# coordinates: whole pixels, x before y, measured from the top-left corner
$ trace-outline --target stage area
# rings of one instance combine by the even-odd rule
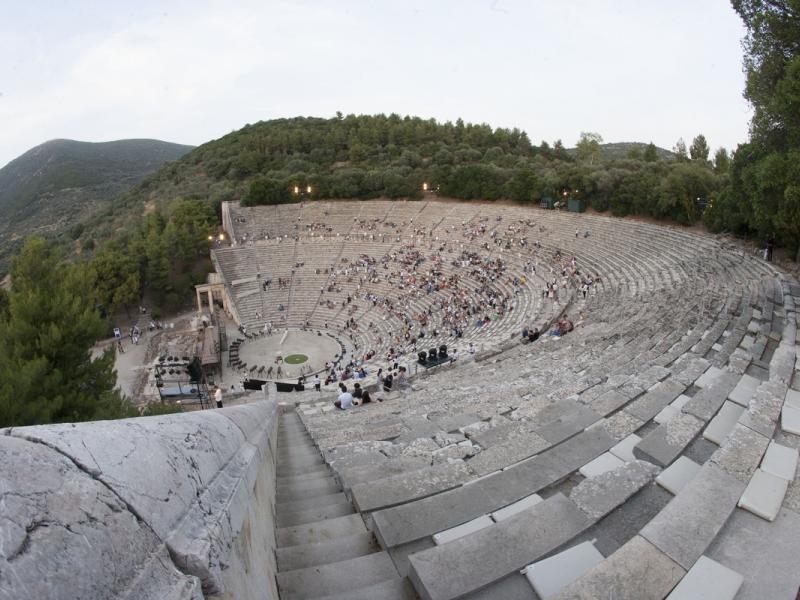
[[[255,366],[257,370],[251,375],[274,379],[287,379],[294,378],[321,370],[327,361],[332,363],[340,358],[343,349],[339,341],[324,331],[291,329],[278,331],[268,335],[263,335],[247,340],[241,344],[239,351],[240,360],[247,365],[246,371],[250,375],[250,369]],[[271,366],[273,370],[272,377],[264,377]],[[282,367],[280,377],[277,376],[278,366]],[[259,373],[262,366],[264,370]]]

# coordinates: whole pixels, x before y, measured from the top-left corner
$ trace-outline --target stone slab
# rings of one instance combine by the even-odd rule
[[[589,478],[594,477],[615,469],[625,464],[624,461],[609,452],[606,452],[580,468],[579,471],[583,476]]]
[[[125,503],[101,481],[80,469],[68,458],[46,446],[0,433],[0,523],[0,570],[3,574],[0,586],[0,598],[168,598],[176,600],[199,600],[203,598],[199,579],[183,574],[175,567],[164,544],[150,527],[129,510]]]
[[[542,501],[542,497],[537,494],[531,494],[531,495],[509,505],[494,512],[490,515],[495,522],[499,522],[517,514],[522,511],[535,505]]]
[[[328,519],[320,523],[312,523],[279,529],[275,532],[278,546],[293,546],[323,542],[338,538],[368,532],[360,514],[353,514],[332,519]]]
[[[356,509],[361,512],[370,511],[408,502],[412,500],[421,498],[456,487],[471,476],[471,470],[461,461],[453,463],[446,463],[415,471],[355,485],[351,489],[351,496]]]
[[[685,413],[691,414],[703,421],[708,421],[713,417],[724,403],[731,392],[735,387],[741,377],[739,374],[728,371],[722,371],[720,375],[713,380],[709,385],[702,389],[690,400],[683,406],[682,411]]]
[[[744,484],[748,483],[753,473],[758,466],[767,446],[769,439],[749,428],[737,423],[720,447],[714,452],[710,458],[711,463],[715,464]]]
[[[672,402],[684,392],[687,386],[676,380],[670,379],[657,384],[649,390],[642,396],[633,401],[625,410],[645,422],[654,418],[661,410]]]
[[[371,533],[363,532],[348,536],[344,536],[311,544],[305,544],[276,548],[276,558],[279,571],[283,571],[330,563],[339,560],[343,560],[365,555],[379,550]]]
[[[614,553],[574,582],[552,597],[552,600],[593,600],[611,598],[615,600],[638,600],[664,598],[685,574],[685,570],[660,551],[645,539],[636,535]]]
[[[416,595],[411,584],[406,577],[397,577],[385,580],[375,584],[355,589],[351,589],[341,593],[333,594],[327,594],[323,596],[316,596],[313,600],[375,600],[379,599],[396,600],[416,600]]]
[[[719,445],[721,445],[726,437],[733,429],[742,413],[745,409],[740,405],[730,401],[726,401],[722,406],[719,411],[709,423],[703,433],[704,438]]]
[[[708,387],[722,375],[723,370],[713,366],[710,366],[695,382],[695,386],[702,388]]]
[[[630,398],[615,388],[604,393],[587,404],[599,415],[606,416],[614,412],[629,402]]]
[[[426,456],[402,455],[387,459],[378,459],[372,464],[367,463],[360,466],[356,466],[340,469],[336,465],[337,476],[345,490],[349,490],[355,485],[361,484],[391,476],[399,475],[428,467],[431,463],[431,458]]]
[[[692,398],[684,394],[680,394],[674,401],[670,403],[670,407],[671,406],[679,410],[683,409],[683,406]]]
[[[424,600],[449,600],[481,588],[527,565],[561,545],[588,527],[591,521],[573,503],[561,494],[556,495],[508,519],[473,534],[410,556],[410,577],[417,591]]]
[[[465,523],[438,533],[433,535],[433,540],[436,545],[441,545],[473,533],[494,524],[494,521],[488,516],[482,516]]]
[[[397,572],[388,554],[383,551],[327,564],[276,573],[276,578],[282,600],[298,600],[319,596],[345,592],[352,589],[376,584],[382,581],[397,578]]]
[[[600,420],[601,416],[590,408],[579,403],[575,410],[536,428],[534,431],[551,444],[556,444],[582,431],[591,424]]]
[[[713,598],[715,600],[733,600],[741,587],[744,578],[738,573],[705,556],[701,557],[687,573],[667,598],[667,600],[697,600]]]
[[[600,519],[620,505],[646,485],[651,482],[659,470],[656,466],[644,461],[624,462],[620,461],[620,466],[584,480],[570,491],[570,499],[593,520]]]
[[[587,462],[606,451],[617,441],[601,428],[588,430],[528,460],[474,483],[410,503],[379,511],[373,515],[376,534],[384,547],[390,547],[422,538],[491,512],[539,491],[566,477]]]
[[[701,469],[701,465],[684,456],[680,456],[677,460],[659,474],[656,478],[656,482],[673,495],[677,495],[686,484],[694,478]]]
[[[645,436],[634,448],[634,456],[654,462],[663,467],[670,465],[699,432],[702,428],[703,422],[689,414],[681,413],[670,421],[660,425]]]
[[[656,423],[661,424],[665,423],[673,418],[678,415],[681,411],[670,404],[666,405],[653,419]]]
[[[800,435],[800,409],[797,409],[791,406],[785,405],[782,410],[781,417],[781,427],[783,431],[797,435]]]
[[[785,400],[785,404],[796,409],[800,410],[800,392],[793,389],[789,388],[786,393]]]
[[[630,434],[625,438],[614,446],[609,450],[611,454],[624,461],[629,462],[636,460],[636,458],[633,453],[633,448],[640,442],[642,438],[636,434]]]
[[[738,506],[752,513],[769,521],[774,521],[781,507],[789,482],[785,479],[759,469],[757,469],[739,501]]]
[[[741,415],[739,422],[767,437],[772,438],[779,421],[782,407],[787,388],[783,385],[770,382],[764,382],[759,387],[753,397],[747,410]]]
[[[603,556],[591,542],[587,541],[576,545],[555,555],[527,566],[522,572],[528,580],[539,598],[546,600],[577,579],[604,560]]]
[[[798,462],[798,449],[785,446],[779,444],[771,440],[767,449],[761,464],[761,469],[766,472],[789,481],[794,481]]]
[[[685,569],[689,569],[705,551],[735,508],[745,485],[715,465],[706,463],[700,471],[661,512],[642,529],[641,535]]]
[[[761,383],[761,380],[746,374],[743,374],[739,382],[729,395],[727,399],[734,401],[742,406],[747,407],[753,395],[758,387]]]
[[[783,508],[774,522],[770,522],[743,510],[736,510],[705,555],[742,574],[744,581],[735,600],[795,600],[800,584],[800,571],[797,567],[798,561],[797,547],[800,536],[800,513]]]
[[[538,434],[533,432],[525,432],[493,445],[479,453],[467,462],[476,475],[481,476],[497,470],[502,469],[527,458],[551,446],[549,442]]]
[[[448,432],[456,432],[460,428],[471,424],[481,420],[477,414],[473,413],[464,413],[442,417],[431,417],[430,419],[441,431]]]
[[[503,423],[474,435],[470,438],[472,442],[486,449],[496,444],[505,442],[515,437],[532,432],[532,424],[526,421],[513,421],[515,422]]]

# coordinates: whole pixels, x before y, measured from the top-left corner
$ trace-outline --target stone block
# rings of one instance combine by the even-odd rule
[[[747,407],[758,386],[762,383],[761,380],[746,374],[743,374],[736,386],[728,396],[728,399],[741,405],[742,406]]]
[[[644,422],[623,409],[619,411],[610,417],[601,420],[590,426],[587,430],[598,429],[602,429],[617,441],[621,441],[643,426]]]
[[[572,502],[559,493],[550,498],[506,520],[446,544],[411,555],[409,576],[421,597],[426,600],[445,600],[458,597],[481,588],[533,562],[564,543],[588,527],[591,522]]]
[[[682,409],[684,413],[691,414],[703,421],[708,421],[716,414],[738,382],[741,376],[735,373],[728,371],[722,371],[717,377],[690,400],[686,402]]]
[[[610,449],[611,454],[624,461],[628,462],[636,460],[636,459],[633,453],[633,449],[638,442],[641,441],[641,437],[635,434],[630,434],[625,438]]]
[[[656,423],[661,424],[665,423],[681,413],[680,409],[673,407],[672,404],[669,404],[663,408],[653,419]]]
[[[584,480],[571,490],[570,499],[593,520],[600,519],[652,481],[659,469],[650,463],[642,461],[637,461],[626,463],[620,461],[620,466]]]
[[[730,401],[726,401],[715,416],[709,423],[703,433],[703,437],[716,444],[721,445],[726,437],[733,429],[742,413],[745,409],[740,405]]]
[[[579,470],[580,474],[588,478],[594,477],[615,469],[620,466],[624,465],[624,461],[609,452],[606,452],[583,466]]]
[[[551,444],[556,444],[580,432],[593,423],[597,422],[602,417],[591,409],[581,404],[576,404],[575,409],[547,423],[536,428],[534,431]]]
[[[722,375],[723,370],[713,366],[710,366],[694,383],[697,387],[704,388],[708,387]]]
[[[494,524],[494,521],[488,516],[484,515],[460,525],[432,535],[435,545],[441,545],[473,533]]]
[[[532,431],[532,424],[527,421],[511,421],[513,422],[504,423],[486,430],[471,437],[472,442],[486,449],[496,444],[505,442],[515,437],[528,434]]]
[[[657,384],[649,390],[642,396],[631,403],[625,410],[636,417],[645,422],[651,420],[663,409],[676,399],[687,388],[684,384],[671,379]]]
[[[800,410],[800,392],[793,389],[789,388],[786,393],[785,400],[785,404],[796,409]]]
[[[641,530],[641,535],[677,563],[686,569],[690,568],[705,551],[734,510],[746,485],[713,464],[705,464],[694,478],[685,485],[678,495]]]
[[[539,598],[546,600],[577,579],[604,560],[603,555],[596,549],[592,543],[587,541],[576,545],[555,555],[527,566],[522,572],[528,580]]]
[[[785,479],[759,469],[757,469],[738,502],[738,506],[756,515],[769,521],[774,521],[780,510],[789,482]]]
[[[720,446],[710,458],[711,463],[715,464],[731,475],[735,477],[742,483],[748,483],[755,469],[757,468],[767,446],[769,439],[739,423],[738,422]]]
[[[782,410],[781,417],[781,426],[783,431],[797,435],[800,435],[800,410],[789,405],[785,405]]]
[[[645,539],[636,535],[610,556],[574,582],[563,589],[548,600],[596,600],[600,598],[612,598],[616,600],[640,600],[665,597],[669,592],[684,575],[686,571]]]
[[[739,422],[769,438],[773,436],[780,417],[781,409],[787,388],[781,384],[775,384],[771,382],[763,382],[753,396],[747,409],[740,417]]]
[[[492,519],[496,522],[504,520],[528,508],[537,504],[543,500],[538,494],[532,494],[524,498],[505,507],[493,512],[491,515]]]
[[[733,600],[741,587],[743,580],[742,575],[705,556],[701,556],[666,599],[669,600],[697,600],[711,598],[718,600]]]
[[[798,462],[798,449],[785,446],[778,444],[774,441],[770,441],[761,465],[761,469],[766,472],[781,478],[785,479],[790,482],[794,481]]]
[[[550,443],[535,432],[526,432],[512,437],[503,442],[495,444],[471,458],[467,463],[476,475],[480,476],[509,466],[527,458],[549,447]]]
[[[470,477],[472,471],[460,460],[459,462],[442,464],[360,484],[354,485],[351,489],[351,496],[356,507],[360,512],[369,511],[404,503],[450,489],[457,486]]]
[[[680,456],[678,459],[660,473],[656,478],[656,482],[662,487],[674,495],[677,495],[683,487],[699,473],[701,466],[685,456]]]
[[[634,448],[634,456],[652,461],[661,466],[666,467],[677,457],[702,429],[703,422],[689,414],[682,413],[665,424],[660,425],[645,436]]]

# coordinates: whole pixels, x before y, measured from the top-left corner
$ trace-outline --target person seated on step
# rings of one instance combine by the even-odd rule
[[[334,401],[334,406],[339,409],[345,410],[354,406],[353,399],[353,395],[347,391],[345,387],[338,397],[336,401]]]
[[[384,392],[389,393],[392,389],[394,378],[390,371],[383,379],[382,383]]]
[[[362,405],[365,404],[372,402],[372,399],[370,394],[368,390],[363,390],[361,398],[358,404]]]
[[[529,332],[528,339],[529,343],[530,342],[536,341],[539,337],[540,333],[538,329],[539,328],[534,328],[533,330]]]
[[[360,383],[355,382],[357,383],[354,383],[354,389],[352,393],[353,398],[357,400],[361,399],[363,394],[363,391],[360,384]],[[358,404],[358,402],[355,403]]]

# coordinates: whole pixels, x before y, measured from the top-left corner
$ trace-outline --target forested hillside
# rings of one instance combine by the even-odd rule
[[[495,129],[485,124],[447,123],[395,115],[338,115],[332,119],[308,118],[281,119],[253,124],[199,147],[142,182],[116,206],[117,213],[153,200],[160,205],[177,197],[201,199],[215,203],[236,199],[252,204],[295,201],[300,196],[292,193],[296,185],[302,193],[310,187],[309,199],[328,198],[420,197],[424,182],[444,196],[463,199],[508,200],[537,203],[543,196],[577,195],[599,211],[611,210],[618,215],[637,213],[689,223],[700,218],[702,204],[726,183],[727,153],[718,168],[709,160],[709,150],[701,134],[691,146],[691,157],[681,141],[675,154],[645,144],[625,144],[622,158],[619,144],[606,156],[598,134],[584,134],[573,151],[568,151],[561,142],[532,144],[526,133],[518,129]]]
[[[49,141],[30,150],[0,169],[0,274],[4,271],[11,253],[19,249],[27,236],[33,234],[51,237],[61,235],[78,237],[82,231],[81,221],[110,205],[113,199],[129,189],[166,162],[177,159],[189,151],[192,147],[153,140],[136,139],[99,143],[82,142],[62,139]]]

